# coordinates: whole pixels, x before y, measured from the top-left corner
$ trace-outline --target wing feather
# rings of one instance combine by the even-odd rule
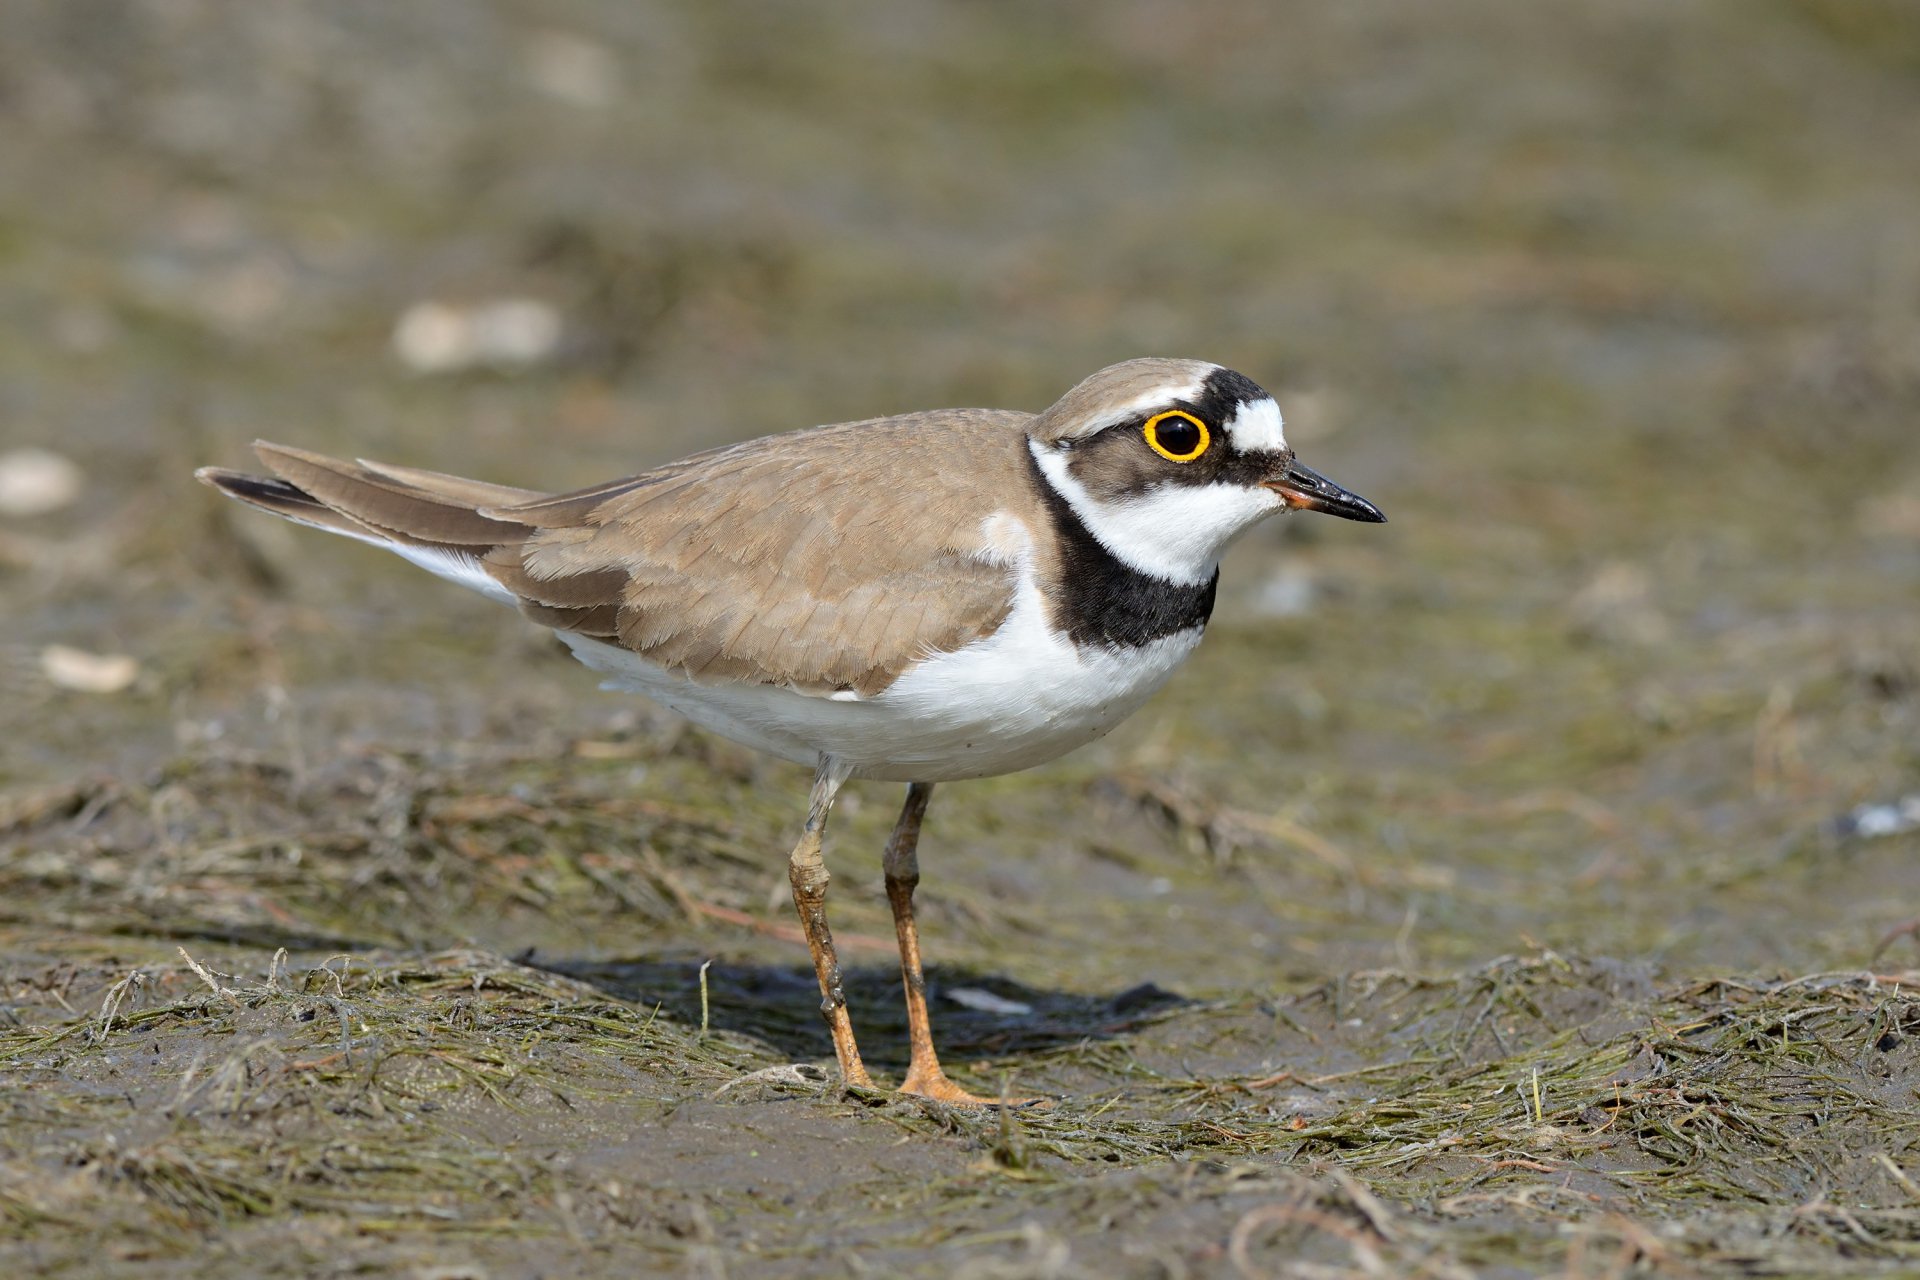
[[[698,681],[752,681],[819,695],[877,694],[925,656],[962,647],[997,630],[1011,609],[1018,570],[985,534],[989,516],[1005,512],[1037,529],[1043,517],[1027,476],[1025,449],[1029,414],[962,409],[819,428],[708,451],[644,474],[555,496],[387,464],[343,461],[263,442],[255,446],[278,480],[258,482],[224,472],[209,481],[254,505],[401,549],[426,547],[470,557],[541,625],[618,644]]]

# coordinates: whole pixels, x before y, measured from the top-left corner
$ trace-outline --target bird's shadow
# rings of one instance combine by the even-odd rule
[[[1033,988],[998,975],[943,965],[927,972],[927,986],[936,1043],[946,1056],[1003,1056],[1124,1034],[1154,1014],[1191,1002],[1150,982],[1105,996]],[[832,1057],[833,1048],[820,1012],[820,993],[811,968],[723,962],[712,963],[706,975],[706,1015],[711,1028],[752,1037],[794,1061]],[[579,961],[530,954],[520,961],[590,985],[624,1001],[658,1008],[664,1016],[698,1027],[703,1017],[699,961]],[[904,1071],[908,1058],[907,1027],[900,974],[896,967],[862,966],[843,969],[843,985],[859,1043],[869,1065],[892,1072]]]

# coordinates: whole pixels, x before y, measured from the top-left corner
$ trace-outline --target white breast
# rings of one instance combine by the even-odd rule
[[[856,778],[936,782],[1008,773],[1043,763],[1103,736],[1159,689],[1199,642],[1202,626],[1133,649],[1079,648],[1049,627],[1046,607],[1034,579],[1030,555],[1022,557],[1015,606],[995,634],[955,652],[931,656],[873,698],[819,697],[769,685],[697,684],[614,645],[568,633],[559,633],[583,663],[612,677],[608,686],[634,689],[723,736],[799,763],[813,764],[822,753],[844,760]]]
[[[1030,574],[1023,574],[1014,610],[994,636],[954,653],[937,657],[910,670],[869,704],[915,726],[915,741],[886,761],[866,761],[851,752],[859,776],[934,781],[1012,772],[1048,761],[1104,735],[1156,693],[1199,642],[1204,628],[1195,627],[1138,648],[1078,647],[1048,625],[1045,606]],[[940,772],[927,772],[925,766],[938,764]]]

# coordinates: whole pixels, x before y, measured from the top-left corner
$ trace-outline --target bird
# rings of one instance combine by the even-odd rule
[[[635,691],[721,736],[814,770],[805,819],[788,859],[788,877],[843,1085],[874,1087],[855,1040],[826,909],[825,829],[837,795],[850,778],[909,784],[881,861],[896,932],[909,1025],[909,1064],[899,1091],[972,1108],[995,1105],[948,1078],[934,1046],[915,913],[918,837],[935,785],[1029,769],[1101,737],[1142,705],[1196,649],[1214,608],[1222,552],[1268,516],[1311,510],[1359,522],[1384,523],[1380,509],[1297,460],[1276,399],[1247,376],[1207,361],[1143,357],[1090,374],[1042,412],[951,408],[807,428],[711,449],[614,481],[558,495],[255,441],[268,476],[206,466],[195,476],[226,495],[289,520],[372,544],[517,610],[555,635],[611,688]]]

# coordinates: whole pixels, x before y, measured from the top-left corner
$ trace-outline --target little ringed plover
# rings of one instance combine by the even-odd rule
[[[824,828],[837,792],[850,777],[910,783],[882,865],[900,948],[911,1037],[906,1091],[964,1104],[984,1103],[945,1077],[932,1044],[913,909],[918,831],[935,783],[1025,770],[1098,738],[1139,707],[1195,648],[1211,614],[1222,550],[1260,519],[1292,509],[1381,523],[1381,511],[1296,460],[1274,398],[1242,374],[1198,360],[1136,359],[1095,372],[1042,413],[956,408],[819,427],[709,450],[628,478],[557,496],[376,462],[348,462],[261,441],[254,446],[271,477],[205,467],[197,477],[232,497],[290,520],[371,543],[518,610],[555,633],[585,665],[728,738],[815,769],[808,814],[788,870],[843,1080],[869,1084],[851,1029],[825,906]]]

